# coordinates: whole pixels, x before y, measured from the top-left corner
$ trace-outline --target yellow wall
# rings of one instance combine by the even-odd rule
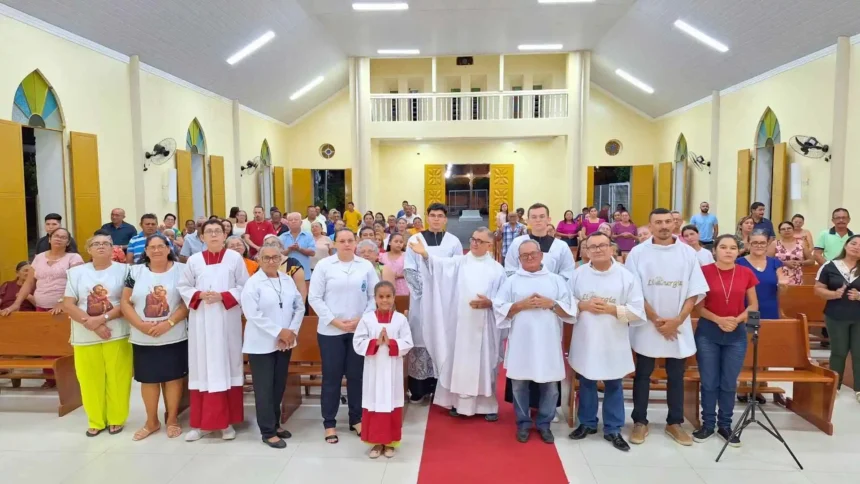
[[[388,213],[395,213],[403,200],[410,200],[423,214],[424,187],[423,166],[427,164],[514,164],[515,181],[514,206],[525,207],[539,201],[545,203],[550,209],[553,220],[557,220],[567,208],[570,191],[564,184],[566,137],[555,137],[545,139],[508,141],[403,143],[380,143],[378,147],[379,171],[369,199],[373,210]]]
[[[270,150],[272,166],[280,166],[287,167],[288,163],[287,137],[288,127],[257,116],[244,110],[240,109],[239,114],[240,138],[240,160],[234,164],[233,170],[237,170],[248,161],[260,156],[263,140],[267,140]],[[242,200],[235,204],[247,210],[251,210],[254,206],[261,203],[258,171],[250,176],[241,176],[242,192]],[[227,185],[233,185],[232,172],[226,170]],[[283,202],[278,201],[275,205],[284,211]]]
[[[661,163],[675,161],[675,150],[678,139],[682,133],[687,141],[688,151],[692,151],[709,161],[711,160],[711,103],[707,102],[674,116],[657,121],[657,133],[656,162]],[[710,200],[710,176],[707,170],[699,171],[688,164],[687,168],[691,185],[690,196],[682,212],[685,220],[689,220],[691,214],[698,213],[699,202]]]
[[[567,54],[545,54],[543,55],[505,55],[505,83],[504,90],[510,90],[515,86],[520,86],[525,90],[531,90],[534,85],[540,84],[544,90],[551,89],[566,89],[566,70]]]
[[[325,104],[309,114],[287,130],[287,156],[289,168],[338,169],[352,168],[354,152],[351,136],[351,120],[353,115],[347,90],[343,90]],[[326,143],[332,144],[335,148],[335,156],[329,159],[324,159],[319,152],[320,146]]]
[[[409,92],[409,88],[416,89],[420,92],[432,92],[432,58],[411,58],[409,59],[370,59],[371,93]]]
[[[587,115],[587,125],[584,159],[586,166],[626,166],[646,164],[656,163],[656,141],[657,127],[652,121],[643,117],[596,89],[591,89]],[[620,140],[623,148],[620,153],[614,156],[606,155],[605,144],[612,139]]]
[[[854,217],[853,229],[856,233],[860,227],[860,193],[858,193],[857,182],[860,178],[860,146],[856,143],[860,136],[860,45],[852,45],[851,62],[851,68],[849,76],[849,100],[847,134],[844,180],[844,197],[843,207],[848,209]],[[836,207],[829,207],[826,216],[826,220],[830,221],[830,211]],[[826,169],[821,171],[826,174]]]

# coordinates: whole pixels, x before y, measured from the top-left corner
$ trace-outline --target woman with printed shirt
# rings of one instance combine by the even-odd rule
[[[278,247],[264,245],[256,256],[261,269],[251,276],[243,288],[241,296],[241,305],[246,321],[244,332],[243,353],[248,355],[252,375],[255,397],[256,417],[262,436],[262,442],[273,448],[282,449],[286,447],[284,440],[292,435],[287,430],[279,428],[280,416],[280,405],[285,391],[291,353],[297,342],[297,338],[304,314],[304,299],[291,277],[278,271],[283,255]]]
[[[88,420],[87,437],[95,437],[106,429],[112,435],[120,433],[128,417],[132,374],[132,351],[129,342],[129,326],[121,314],[120,301],[128,265],[111,261],[113,243],[109,234],[99,231],[85,243],[85,248],[92,258],[91,262],[71,268],[68,272],[63,305],[72,322],[70,342],[73,346],[76,375],[80,384],[82,401]]]
[[[375,310],[373,289],[379,281],[376,271],[371,263],[355,255],[355,234],[346,228],[336,232],[337,254],[327,257],[318,263],[311,277],[308,300],[310,305],[318,316],[318,340],[322,363],[321,410],[325,432],[325,441],[332,444],[337,443],[336,418],[340,400],[341,379],[346,375],[349,410],[349,429],[361,435],[363,357],[353,349],[353,336],[362,315]]]
[[[178,262],[169,247],[167,239],[161,234],[157,233],[147,238],[144,253],[138,264],[129,267],[121,302],[123,314],[131,326],[130,340],[133,351],[134,377],[141,385],[141,393],[146,411],[146,423],[134,434],[133,441],[141,440],[160,430],[159,411],[159,398],[163,389],[166,412],[167,437],[172,438],[180,437],[182,430],[178,422],[178,410],[184,387],[183,380],[188,374],[187,309],[177,287],[184,265]]]

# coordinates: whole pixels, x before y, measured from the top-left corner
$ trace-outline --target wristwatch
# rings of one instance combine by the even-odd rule
[[[174,327],[176,323],[169,319],[165,320],[167,321],[171,328]]]
[[[106,322],[110,321],[110,318],[108,314],[106,313],[105,312],[104,317]]]

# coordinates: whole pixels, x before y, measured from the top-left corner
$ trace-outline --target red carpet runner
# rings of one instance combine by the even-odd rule
[[[497,394],[500,400],[499,419],[496,423],[486,422],[481,416],[454,418],[450,417],[445,409],[434,405],[430,408],[418,480],[419,484],[483,483],[549,484],[569,482],[554,445],[544,444],[534,430],[527,444],[521,444],[515,440],[516,427],[513,406],[504,402],[505,373],[503,369],[499,373]],[[567,438],[566,434],[555,438]]]

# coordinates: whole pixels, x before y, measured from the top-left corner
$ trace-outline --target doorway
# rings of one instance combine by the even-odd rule
[[[449,211],[449,217],[460,216],[464,210],[478,210],[482,216],[488,215],[489,211],[490,164],[448,164],[445,175],[445,187],[446,201]]]
[[[37,241],[46,234],[42,222],[47,214],[55,213],[62,217],[62,226],[67,228],[71,227],[66,211],[63,142],[62,132],[46,129],[22,126],[22,140],[24,167],[24,177],[28,257],[34,256]]]
[[[313,190],[312,194],[313,204],[320,207],[325,212],[334,208],[342,213],[346,208],[346,170],[312,170]],[[294,210],[304,211],[306,207],[294,207]]]
[[[613,208],[622,205],[626,208],[631,207],[631,167],[627,166],[618,166],[616,167],[597,167],[594,169],[593,200],[588,200],[591,205],[600,209],[603,205],[608,205]]]

